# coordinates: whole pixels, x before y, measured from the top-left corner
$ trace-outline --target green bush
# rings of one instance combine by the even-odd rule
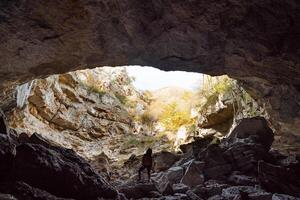
[[[160,117],[159,115],[159,120],[167,130],[172,131],[176,131],[178,130],[180,126],[184,125],[189,124],[193,121],[192,120],[190,116],[190,112],[186,111],[179,111],[177,107],[177,103],[175,102],[172,103],[165,106],[161,115]]]
[[[105,93],[106,95],[106,92],[96,86],[92,85],[93,86],[87,86],[88,91],[91,93],[91,92],[96,93],[98,93],[101,98]]]
[[[126,96],[116,93],[115,92],[115,97],[123,104],[125,105],[126,104],[128,100]]]
[[[223,94],[227,94],[232,92],[235,82],[227,76],[215,77],[213,77],[207,76],[206,80],[199,92],[199,95],[206,98],[206,102],[205,100],[204,104],[200,105],[201,109],[205,111],[208,107],[216,104],[219,98],[219,95]]]

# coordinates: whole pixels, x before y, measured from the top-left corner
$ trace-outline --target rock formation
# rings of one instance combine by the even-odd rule
[[[129,92],[135,92],[129,85],[125,83],[128,77],[123,68],[115,69],[111,72],[107,69],[96,70],[88,72],[79,72],[52,76],[46,79],[36,80],[28,98],[28,102],[21,108],[16,108],[10,115],[10,127],[15,129],[19,134],[23,132],[31,135],[36,132],[41,134],[50,141],[65,147],[74,149],[78,153],[88,159],[90,159],[102,152],[110,156],[111,159],[115,159],[113,153],[109,150],[113,148],[112,144],[117,142],[124,135],[131,133],[133,126],[127,108],[123,104],[116,96],[120,97],[127,96]],[[91,75],[102,76],[107,78],[98,79],[104,84],[110,84],[105,87],[115,87],[108,89],[103,89],[98,85],[100,89],[94,88],[81,81],[79,77],[83,77],[87,82]]]
[[[20,142],[12,139],[5,135],[0,134],[1,138],[1,153],[0,157],[1,163],[0,193],[11,194],[18,199],[43,199],[47,200],[54,199],[76,199],[80,200],[89,199],[97,199],[101,197],[106,198],[117,198],[118,194],[116,190],[107,183],[99,174],[95,172],[87,162],[72,150],[52,145],[42,138],[35,135],[31,136],[27,141]]]
[[[200,1],[178,2],[173,0],[141,2],[137,0],[131,0],[126,2],[95,0],[84,1],[80,0],[75,2],[54,0],[46,3],[40,0],[28,2],[14,0],[2,2],[0,12],[1,19],[0,24],[1,47],[0,68],[1,75],[0,79],[1,99],[2,109],[7,110],[13,106],[13,91],[16,86],[36,78],[44,77],[51,74],[62,73],[81,68],[97,66],[110,66],[134,64],[152,66],[166,70],[180,70],[201,72],[213,75],[226,74],[241,81],[256,99],[261,99],[267,106],[275,127],[278,126],[278,133],[290,141],[294,138],[298,138],[299,128],[299,77],[299,27],[298,23],[300,6],[297,0],[282,1],[278,0],[261,1],[257,0],[249,2],[224,0],[220,1]]]
[[[59,74],[82,68],[108,65],[113,66],[135,64],[152,66],[166,70],[180,70],[201,72],[213,75],[226,74],[238,80],[240,85],[246,89],[257,102],[265,107],[275,131],[275,145],[286,147],[286,153],[299,152],[300,92],[299,88],[300,82],[300,31],[300,3],[296,0],[243,1],[239,0],[203,1],[142,1],[137,0],[121,1],[92,0],[64,1],[55,0],[46,2],[41,0],[23,1],[0,1],[0,108],[7,113],[18,104],[15,100],[16,86],[38,78],[43,78],[52,74]],[[253,132],[253,136],[242,130],[223,141],[204,139],[208,145],[189,148],[192,152],[174,164],[186,170],[182,174],[186,175],[192,157],[205,165],[196,170],[200,185],[189,184],[193,187],[172,184],[165,172],[158,172],[159,188],[154,184],[138,185],[130,185],[130,190],[126,190],[129,186],[123,185],[121,198],[132,195],[144,193],[146,188],[148,197],[156,198],[163,195],[168,199],[246,199],[298,199],[291,196],[299,196],[299,156],[287,157],[268,149],[273,137],[267,134],[265,139]],[[28,144],[29,139],[24,136],[25,144],[19,144],[13,132],[5,129],[5,122],[0,124],[6,135],[0,137],[0,150],[1,172],[0,197],[14,199],[59,199],[66,198],[83,199],[116,198],[118,195],[115,189],[108,185],[85,161],[72,151],[59,147],[53,147],[55,141],[38,144]],[[86,140],[103,137],[101,130],[92,131],[94,126],[81,119],[75,123],[72,115],[80,111],[68,103],[76,104],[88,100],[74,94],[68,85],[73,83],[67,80],[62,88],[44,84],[45,88],[35,88],[36,93],[42,93],[50,86],[58,90],[45,99],[40,99],[36,96],[31,98],[32,112],[40,120],[51,122],[51,129],[59,130],[60,126],[75,132],[70,137]],[[100,117],[94,115],[99,112],[112,121],[108,107],[91,110],[88,116],[95,120]],[[74,187],[64,184],[63,174],[74,182]],[[80,134],[80,128],[91,128],[90,134],[84,136]],[[49,179],[50,183],[46,184],[40,180],[36,172]],[[43,110],[45,103],[52,103],[51,110]],[[128,124],[127,118],[122,115],[122,109],[118,116],[125,120],[121,124]],[[61,102],[50,101],[55,93]],[[264,133],[271,132],[262,122]],[[38,133],[43,134],[43,127],[39,127]],[[63,186],[69,194],[62,193]],[[58,110],[63,110],[67,116],[61,114]],[[86,151],[78,149],[81,154]],[[25,168],[24,174],[19,172]],[[258,182],[259,186],[253,186]]]
[[[143,196],[152,199],[218,199],[222,200],[237,199],[271,200],[278,199],[299,199],[300,195],[299,191],[300,187],[299,178],[299,157],[291,158],[282,155],[270,150],[270,144],[274,138],[272,130],[268,127],[265,119],[260,117],[243,119],[226,139],[222,140],[219,144],[203,142],[201,146],[199,142],[191,144],[201,148],[192,148],[193,154],[184,153],[190,158],[186,159],[185,155],[169,169],[152,174],[152,179],[153,183],[133,183],[131,179],[127,183],[120,186],[119,191],[129,198],[138,199]],[[252,133],[249,132],[249,126],[252,127]],[[201,140],[208,140],[213,141],[208,137]]]

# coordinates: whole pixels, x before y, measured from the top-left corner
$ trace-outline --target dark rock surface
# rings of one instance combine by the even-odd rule
[[[76,199],[81,200],[103,198],[117,198],[118,194],[116,190],[107,183],[101,176],[94,172],[90,165],[73,151],[65,148],[52,146],[37,135],[30,138],[28,142],[33,142],[20,144],[16,147],[16,142],[11,139],[8,135],[0,135],[1,148],[0,153],[1,167],[0,192],[13,195],[17,198],[24,199],[41,199],[58,200],[64,198]]]
[[[125,3],[89,0],[89,1],[64,2],[56,0],[47,3],[37,0],[30,3],[19,1],[4,1],[1,6],[1,57],[2,87],[8,81],[18,80],[22,81],[34,77],[73,70],[81,64],[94,65],[120,65],[135,64],[155,66],[168,70],[175,70],[182,66],[187,71],[201,71],[213,74],[220,74],[226,72],[235,76],[254,76],[274,81],[290,82],[299,83],[299,54],[297,50],[299,46],[299,25],[295,22],[299,21],[299,2],[294,0],[284,1],[271,0],[246,2],[242,1],[193,1],[186,3],[170,0],[159,2],[150,1],[145,3],[135,0],[130,0]],[[77,53],[70,54],[75,48]]]
[[[119,192],[123,193],[127,198],[132,199],[137,199],[145,197],[150,197],[148,198],[155,197],[155,194],[152,192],[156,192],[158,191],[156,187],[153,183],[139,183],[137,184],[125,184],[118,187]]]
[[[7,135],[0,134],[0,180],[4,180],[8,178],[8,172],[10,171],[13,161],[14,158],[16,154],[16,146],[13,140]]]
[[[173,153],[167,151],[163,151],[159,153],[153,155],[155,161],[154,165],[155,171],[160,171],[168,169],[177,161],[180,159],[180,156],[177,155]]]
[[[62,198],[55,196],[44,190],[42,190],[38,188],[33,187],[23,182],[11,182],[13,183],[5,184],[1,184],[0,186],[1,190],[5,191],[5,192],[10,194],[14,194],[14,197],[19,200],[74,200],[76,199],[66,198]]]
[[[99,175],[95,173],[87,163],[87,162],[78,156],[71,150],[67,150],[62,148],[48,149],[43,146],[35,144],[23,144],[17,147],[17,152],[15,160],[14,158],[12,173],[17,181],[24,181],[30,185],[43,189],[57,196],[69,198],[86,199],[95,199],[98,197],[104,197],[109,198],[116,197],[117,195],[116,191],[107,184]],[[38,166],[39,170],[35,170]]]
[[[273,165],[269,163],[263,162],[265,161],[260,161],[258,164],[258,175],[260,180],[262,184],[268,191],[273,192],[289,194],[295,196],[299,196],[300,198],[300,179],[299,181],[300,173],[300,167],[299,162],[296,164],[289,166],[286,167],[278,165]]]
[[[249,142],[255,143],[256,144],[260,144],[268,151],[270,148],[274,140],[274,134],[272,130],[268,125],[268,123],[264,118],[260,117],[257,117],[253,118],[248,118],[242,119],[240,123],[238,125],[230,134],[227,139],[227,140],[230,144],[234,144],[234,142],[241,140],[250,140]]]
[[[273,133],[262,118],[248,118],[243,120],[232,132],[227,138],[218,143],[211,143],[212,139],[210,136],[201,140],[197,140],[192,144],[184,146],[203,145],[196,148],[189,148],[185,153],[192,157],[186,163],[182,159],[167,170],[152,175],[153,186],[150,182],[151,189],[143,184],[131,182],[131,185],[126,185],[119,191],[124,193],[129,198],[141,198],[143,191],[146,198],[159,199],[198,199],[221,200],[251,200],[300,199],[300,189],[299,158],[291,156],[287,157],[274,151],[270,151],[270,143],[274,137]],[[153,184],[162,197],[156,197],[150,195],[149,191],[154,190]],[[182,176],[181,183],[177,183],[178,180]],[[184,154],[182,158],[186,158]],[[174,178],[177,175],[178,179]]]

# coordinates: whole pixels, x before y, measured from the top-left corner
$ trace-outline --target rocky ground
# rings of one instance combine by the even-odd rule
[[[20,96],[29,100],[18,101],[18,108],[8,114],[10,132],[1,135],[0,168],[0,192],[4,199],[74,199],[78,200],[117,199],[205,199],[213,200],[250,199],[256,200],[300,199],[300,171],[299,158],[296,154],[284,155],[276,151],[271,147],[275,137],[265,118],[252,116],[261,116],[268,117],[260,106],[236,85],[232,92],[238,95],[216,94],[214,102],[203,108],[196,120],[197,132],[190,134],[191,142],[181,145],[179,153],[162,151],[168,142],[163,139],[152,144],[154,136],[148,134],[147,127],[134,121],[132,114],[136,114],[147,105],[140,93],[133,88],[123,68],[103,68],[92,72],[80,71],[42,79],[31,85],[32,91],[23,90]],[[154,167],[150,182],[145,181],[146,174],[143,174],[144,180],[139,182],[137,176],[143,151],[149,146],[154,147]],[[139,144],[129,143],[133,138],[147,137],[142,145],[144,149],[137,148]],[[1,132],[6,133],[5,124],[1,124]]]
[[[192,143],[182,146],[184,154],[178,155],[166,152],[155,155],[155,160],[158,165],[155,173],[152,173],[151,182],[138,182],[135,175],[122,184],[114,188],[99,175],[86,161],[71,150],[53,145],[37,134],[34,134],[30,137],[16,137],[13,132],[0,135],[1,148],[0,155],[0,166],[1,170],[0,189],[2,199],[18,199],[27,200],[38,199],[53,200],[74,199],[79,200],[96,199],[192,199],[227,200],[231,199],[276,200],[293,200],[300,199],[300,171],[299,157],[287,157],[270,148],[275,137],[264,118],[250,118],[242,120],[227,138],[217,142],[213,136],[199,139]]]
[[[138,199],[147,197],[149,199],[207,199],[212,200],[239,199],[243,200],[248,199],[258,200],[259,199],[269,200],[282,199],[300,199],[300,185],[299,178],[300,172],[299,157],[286,157],[273,150],[270,150],[274,137],[272,130],[268,127],[267,122],[262,118],[249,118],[243,120],[231,133],[229,137],[219,142],[215,142],[212,136],[200,139],[188,145],[182,146],[184,153],[179,160],[173,160],[173,164],[169,163],[168,169],[163,170],[152,174],[150,183],[136,183],[135,177],[117,188],[122,193],[128,198]],[[161,162],[167,161],[169,157],[167,154]]]

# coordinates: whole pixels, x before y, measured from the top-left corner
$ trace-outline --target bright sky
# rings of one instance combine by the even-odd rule
[[[135,77],[135,81],[133,83],[135,87],[141,90],[155,90],[166,87],[172,86],[179,87],[192,90],[199,88],[200,84],[202,84],[202,80],[203,78],[202,74],[198,73],[187,72],[177,71],[170,71],[168,72],[164,71],[151,67],[131,66],[127,66],[126,68],[129,75]]]

